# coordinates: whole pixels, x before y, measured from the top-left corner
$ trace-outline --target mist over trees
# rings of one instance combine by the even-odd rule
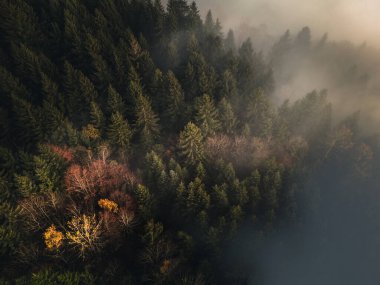
[[[287,31],[267,54],[256,50],[250,38],[238,43],[232,30],[224,34],[222,24],[210,10],[203,19],[196,4],[181,0],[168,0],[166,7],[158,0],[65,0],[0,0],[0,284],[280,284],[335,284],[347,280],[346,284],[369,284],[380,277],[375,269],[379,262],[378,232],[379,218],[376,171],[379,159],[378,137],[363,135],[358,112],[334,120],[335,110],[324,87],[309,89],[302,98],[277,104],[278,82],[292,76],[299,59],[328,60],[332,58],[344,61],[336,52],[341,50],[324,37],[317,43],[312,40],[310,28],[305,27],[294,37]],[[367,82],[369,77],[354,68],[346,74],[354,86]],[[341,264],[345,260],[352,260],[318,278],[318,271]],[[352,252],[348,249],[364,241],[366,246]],[[357,267],[357,260],[369,259]],[[316,259],[308,264],[309,257],[314,254]],[[332,80],[339,82],[341,71]],[[294,65],[286,65],[292,58]]]

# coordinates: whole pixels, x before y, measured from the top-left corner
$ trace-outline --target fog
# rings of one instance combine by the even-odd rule
[[[378,11],[380,11],[380,1],[370,0],[311,0],[307,1],[293,0],[238,0],[234,1],[224,0],[197,1],[203,17],[208,10],[212,10],[214,18],[220,18],[225,32],[230,28],[234,30],[238,45],[247,37],[251,38],[256,51],[262,51],[268,61],[272,63],[275,81],[275,89],[273,97],[277,104],[281,104],[286,99],[295,100],[300,98],[310,91],[328,89],[329,99],[333,105],[336,122],[353,112],[361,112],[361,124],[364,134],[379,133],[380,117],[380,54],[380,29],[378,29]],[[285,32],[289,29],[291,41],[295,39],[299,31],[307,25],[311,31],[311,48],[307,53],[291,52],[284,54],[280,61],[271,59],[271,51],[273,46]],[[328,40],[321,49],[315,49],[324,34],[328,34]]]
[[[376,0],[310,0],[306,1],[296,0],[237,0],[233,1],[229,0],[200,0],[196,2],[204,15],[207,10],[211,9],[216,17],[220,18],[224,26],[235,29],[244,24],[257,27],[261,26],[266,27],[269,34],[278,35],[282,33],[287,29],[297,30],[307,25],[319,35],[328,31],[332,38],[339,40],[349,40],[359,43],[365,41],[371,44],[380,44],[380,31],[378,28],[378,12],[380,9],[380,2]]]
[[[203,0],[198,2],[203,18],[209,9],[213,11],[213,16],[220,19],[225,32],[232,27],[239,42],[250,36],[256,50],[262,50],[268,62],[272,64],[275,81],[274,100],[279,105],[286,99],[293,101],[301,98],[310,91],[328,89],[328,99],[333,103],[334,123],[353,113],[360,111],[360,125],[363,137],[377,135],[380,130],[380,33],[378,15],[380,8],[380,1],[372,0],[310,0],[306,1],[294,0]],[[237,267],[251,275],[249,284],[287,285],[302,284],[325,284],[329,285],[348,284],[380,284],[380,242],[379,179],[375,177],[362,180],[347,176],[350,172],[344,170],[345,166],[326,163],[314,172],[308,184],[304,186],[306,192],[317,192],[317,212],[306,200],[300,201],[301,221],[296,227],[283,229],[266,238],[269,242],[260,243],[260,238],[249,229],[243,231],[228,252],[228,265]],[[299,31],[306,26],[310,27],[311,37],[308,47],[300,49],[295,42]],[[288,45],[280,55],[273,55],[273,46],[288,29],[290,30]],[[375,167],[379,166],[379,158],[375,156],[374,163]],[[328,40],[320,41],[325,33],[328,33]],[[379,147],[378,141],[374,146]]]

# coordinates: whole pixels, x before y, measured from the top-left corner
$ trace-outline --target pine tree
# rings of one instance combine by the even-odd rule
[[[165,95],[163,107],[162,107],[166,121],[168,122],[170,126],[176,129],[180,126],[181,120],[183,117],[184,105],[184,94],[181,86],[177,79],[172,71],[169,71],[166,76],[165,89]]]
[[[114,146],[119,148],[123,151],[128,151],[130,147],[130,144],[132,135],[132,131],[130,126],[120,113],[114,113],[111,117],[111,121],[109,126],[108,129],[108,137],[110,141]]]
[[[166,90],[165,89],[166,78],[163,74],[160,69],[156,69],[152,78],[151,83],[148,90],[147,91],[152,101],[152,108],[156,111],[161,113],[163,110],[165,102],[164,98]]]
[[[4,99],[12,94],[13,94],[23,99],[29,99],[28,96],[28,91],[27,91],[25,86],[4,67],[0,65],[0,94],[4,94],[5,95],[1,95]],[[3,104],[6,102],[2,102]]]
[[[258,89],[254,93],[252,97],[251,95],[247,104],[247,120],[251,125],[251,129],[254,135],[259,136],[267,136],[271,134],[274,118],[274,111],[272,107],[268,97],[264,94],[262,90]]]
[[[195,181],[190,182],[187,188],[186,206],[188,213],[188,217],[194,217],[194,215],[199,214],[200,211],[209,209],[210,203],[210,198],[209,194],[208,194],[205,189],[205,185],[201,182],[203,181],[197,177],[193,180]]]
[[[230,135],[234,134],[235,131],[237,126],[237,120],[234,113],[233,109],[230,103],[224,98],[219,102],[218,108],[218,112],[221,124],[221,130],[227,134]]]
[[[306,49],[310,48],[311,42],[311,32],[309,27],[303,27],[301,31],[298,34],[295,40],[295,46],[301,50],[308,50]]]
[[[227,34],[227,36],[224,43],[225,49],[228,51],[232,51],[234,54],[236,51],[236,47],[235,38],[233,30],[230,29]]]
[[[236,103],[238,93],[237,82],[234,76],[230,70],[227,70],[223,73],[222,78],[220,84],[220,90],[219,94],[220,98],[224,98],[228,99],[232,102]]]
[[[88,77],[85,76],[81,71],[77,70],[69,63],[65,61],[64,69],[65,67],[65,80],[64,84],[66,97],[65,101],[67,109],[70,119],[74,122],[78,122],[78,126],[82,126],[88,123],[90,116],[90,105],[92,101],[96,100],[99,96],[97,91],[95,87]]]
[[[43,193],[54,192],[58,192],[62,191],[63,187],[63,181],[61,173],[65,171],[66,167],[66,163],[64,159],[57,154],[52,151],[49,147],[44,146],[40,148],[40,153],[38,156],[34,156],[34,165],[35,163],[34,172],[34,176],[36,180],[39,192]]]
[[[13,111],[15,114],[15,123],[16,127],[13,131],[17,133],[15,137],[21,144],[31,146],[43,138],[41,115],[38,109],[28,102],[14,96],[12,97],[13,105]]]
[[[196,100],[195,105],[195,121],[202,131],[203,136],[206,137],[210,135],[213,135],[220,130],[221,125],[219,119],[219,115],[216,109],[213,101],[210,96],[206,94]]]
[[[174,21],[171,23],[172,27],[171,32],[174,32],[180,29],[185,29],[186,31],[189,27],[189,26],[187,21],[189,12],[189,7],[186,0],[169,0],[167,6],[168,17]]]
[[[160,130],[159,129],[159,120],[157,116],[153,111],[151,104],[145,96],[141,95],[136,98],[136,102],[135,113],[136,120],[134,125],[139,136],[139,140],[143,147],[147,147],[152,146],[159,135]]]
[[[147,184],[150,189],[153,189],[159,191],[163,191],[163,189],[161,189],[167,186],[165,182],[166,178],[162,179],[163,176],[167,176],[166,170],[162,160],[154,151],[152,151],[146,155],[145,160],[145,166],[144,177]]]
[[[90,112],[91,122],[96,128],[102,132],[104,132],[103,131],[105,127],[105,117],[103,112],[99,105],[96,102],[92,101],[90,105]]]
[[[239,50],[239,60],[237,77],[239,86],[241,91],[242,95],[247,97],[254,88],[254,83],[253,79],[255,75],[254,73],[253,60],[253,49],[252,44],[250,39],[247,39],[242,45]]]
[[[147,221],[153,218],[154,202],[154,200],[148,188],[142,185],[138,185],[135,190],[134,193],[138,207],[138,212],[140,217],[145,221]]]
[[[203,137],[200,129],[196,125],[191,122],[189,122],[184,129],[180,134],[179,142],[178,146],[180,154],[185,160],[188,165],[195,165],[204,159],[204,154]]]
[[[121,96],[111,85],[108,88],[108,99],[107,97],[108,112],[111,114],[118,113],[124,116],[125,112],[125,105]]]
[[[284,56],[286,56],[290,51],[292,46],[291,41],[290,32],[288,29],[281,37],[278,42],[274,44],[271,51],[270,56],[271,61],[281,66],[282,61],[284,60]]]
[[[198,31],[201,29],[202,25],[202,20],[199,14],[199,10],[194,0],[190,5],[189,15],[188,16],[189,28],[192,30]]]
[[[204,27],[206,34],[210,34],[214,33],[215,29],[215,22],[214,22],[211,10],[210,9],[207,13],[204,25]]]
[[[152,42],[157,43],[159,43],[161,39],[164,35],[164,19],[165,13],[164,8],[161,2],[161,0],[155,0],[154,3],[153,17],[154,25],[154,29],[153,38]]]
[[[2,20],[2,24],[0,28],[1,34],[3,34],[2,38],[3,37],[10,42],[13,41],[17,44],[29,44],[33,46],[37,46],[42,43],[43,37],[39,25],[37,16],[33,8],[24,1],[16,0],[18,1],[5,1],[0,4],[0,17]]]

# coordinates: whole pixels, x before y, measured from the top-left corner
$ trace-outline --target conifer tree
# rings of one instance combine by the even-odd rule
[[[159,189],[166,186],[165,183],[161,183],[163,179],[162,178],[163,176],[167,176],[165,167],[163,162],[161,158],[153,151],[152,151],[146,155],[145,162],[146,167],[145,168],[144,176],[147,184],[150,189],[155,189],[159,191],[161,191],[164,189]]]
[[[195,217],[193,216],[199,214],[200,211],[206,210],[209,208],[210,204],[210,198],[209,194],[205,191],[205,186],[199,178],[197,177],[195,180],[189,183],[186,195],[187,195],[186,200],[186,206],[188,213],[188,217]]]
[[[236,52],[236,47],[235,38],[233,30],[230,29],[227,34],[224,45],[226,50],[229,51]]]
[[[114,113],[111,117],[111,121],[109,126],[108,129],[108,137],[110,141],[115,147],[119,147],[122,151],[128,151],[130,144],[132,135],[132,131],[130,126],[120,113]]]
[[[210,96],[206,94],[196,100],[195,107],[195,120],[197,124],[201,130],[204,137],[211,135],[213,135],[220,130],[221,125],[219,119],[219,115],[216,109],[213,101]]]
[[[219,94],[220,98],[224,98],[228,99],[236,104],[238,92],[237,86],[237,82],[233,74],[230,70],[227,70],[223,73],[222,78],[220,84],[220,92]]]
[[[141,95],[136,98],[135,116],[136,118],[135,124],[134,124],[139,136],[139,140],[142,144],[143,147],[147,147],[152,146],[156,138],[158,138],[160,130],[159,124],[159,120],[157,116],[153,111],[150,101],[143,95]]]
[[[41,31],[39,28],[37,15],[31,6],[24,1],[18,0],[16,1],[2,1],[0,8],[0,17],[2,20],[2,24],[0,28],[1,33],[3,34],[6,40],[11,41],[15,41],[16,44],[29,44],[33,46],[38,46],[43,39]]]
[[[105,117],[103,112],[99,105],[96,102],[92,101],[90,105],[90,112],[91,122],[96,128],[102,132],[104,130],[105,126]]]
[[[71,119],[80,126],[84,125],[89,121],[90,113],[90,106],[91,102],[98,98],[98,94],[95,87],[88,77],[85,76],[81,71],[77,70],[69,63],[65,61],[64,69],[65,67],[65,79],[64,83],[66,99],[65,101],[66,103],[67,111]]]
[[[8,96],[8,97],[12,94],[13,94],[23,99],[28,99],[28,92],[26,89],[26,87],[3,66],[0,66],[0,91],[3,97]]]
[[[251,95],[247,104],[247,118],[251,125],[251,129],[254,135],[259,136],[268,136],[271,132],[273,124],[274,118],[274,112],[268,98],[265,95],[262,90],[258,89],[254,93],[252,97]]]
[[[214,33],[215,29],[215,23],[213,19],[213,16],[211,11],[210,9],[207,13],[204,25],[205,31],[207,34],[211,34]]]
[[[165,93],[164,103],[162,108],[164,113],[165,118],[170,125],[176,128],[180,123],[183,117],[184,105],[184,94],[181,86],[177,79],[172,71],[169,71],[166,76]]]
[[[218,114],[220,119],[221,125],[221,130],[225,133],[231,135],[235,132],[237,125],[237,120],[234,113],[233,109],[230,103],[224,98],[219,102],[218,109]]]
[[[203,136],[200,129],[193,123],[189,122],[184,129],[180,134],[179,143],[178,145],[180,154],[188,165],[195,165],[199,162],[203,160],[204,156]]]
[[[195,1],[193,1],[190,5],[189,16],[188,14],[189,28],[192,30],[194,30],[198,32],[201,29],[202,25],[202,20],[199,14],[199,11]]]
[[[108,88],[108,97],[107,99],[108,111],[110,114],[119,113],[122,115],[126,114],[125,113],[125,105],[121,96],[111,85]]]
[[[20,143],[31,146],[42,139],[43,135],[42,129],[41,114],[38,109],[34,107],[28,102],[22,99],[12,96],[13,106],[13,110],[15,114],[15,121],[16,125],[14,131],[17,131],[18,135],[16,137]]]
[[[157,43],[159,43],[164,35],[163,36],[164,31],[164,27],[165,21],[164,23],[165,12],[161,0],[155,0],[154,3],[153,17],[154,25],[154,29],[153,38],[152,42]]]

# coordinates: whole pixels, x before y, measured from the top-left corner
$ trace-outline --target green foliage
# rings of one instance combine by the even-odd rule
[[[227,99],[223,98],[220,102],[218,106],[218,114],[220,119],[221,125],[221,130],[227,134],[232,135],[236,129],[237,125],[237,120],[235,116],[234,111],[231,105],[227,100]]]
[[[138,185],[136,189],[134,194],[137,202],[138,204],[138,210],[140,217],[144,220],[148,220],[152,218],[153,212],[152,214],[153,206],[153,202],[154,204],[153,198],[149,190],[149,189],[142,185]]]
[[[139,137],[139,141],[143,147],[147,148],[153,145],[157,139],[160,131],[159,120],[157,116],[152,109],[150,101],[144,95],[139,95],[136,99],[136,105],[135,112],[136,120],[134,124]]]
[[[201,131],[196,125],[191,122],[186,125],[184,129],[180,134],[179,142],[178,146],[180,154],[185,160],[186,164],[193,165],[204,159],[204,155],[203,138]]]
[[[267,136],[271,133],[273,124],[274,116],[274,111],[268,98],[261,89],[255,91],[253,95],[248,99],[247,107],[247,121],[252,125],[251,129],[253,134],[257,136]]]
[[[47,269],[46,270],[40,271],[32,274],[31,278],[24,284],[43,285],[41,284],[52,285],[69,285],[73,284],[77,285],[81,284],[86,285],[91,285],[96,284],[96,279],[91,273],[87,272],[73,272],[67,271],[62,273]]]
[[[108,97],[107,101],[108,105],[108,112],[111,114],[118,113],[122,115],[126,114],[125,113],[125,105],[122,98],[118,92],[111,86],[109,86],[108,89]]]
[[[169,126],[177,129],[180,124],[183,117],[184,107],[184,94],[182,88],[180,84],[176,78],[174,73],[171,71],[169,71],[166,77],[165,91],[162,109],[163,111],[164,117]]]
[[[195,121],[201,130],[204,138],[210,135],[213,135],[220,130],[221,125],[220,124],[218,113],[215,106],[213,101],[209,95],[204,95],[197,99],[195,103]]]
[[[108,137],[110,141],[114,146],[119,148],[124,151],[128,151],[129,148],[132,135],[132,130],[130,126],[120,113],[114,113],[111,117],[111,121],[109,126],[108,129]]]

